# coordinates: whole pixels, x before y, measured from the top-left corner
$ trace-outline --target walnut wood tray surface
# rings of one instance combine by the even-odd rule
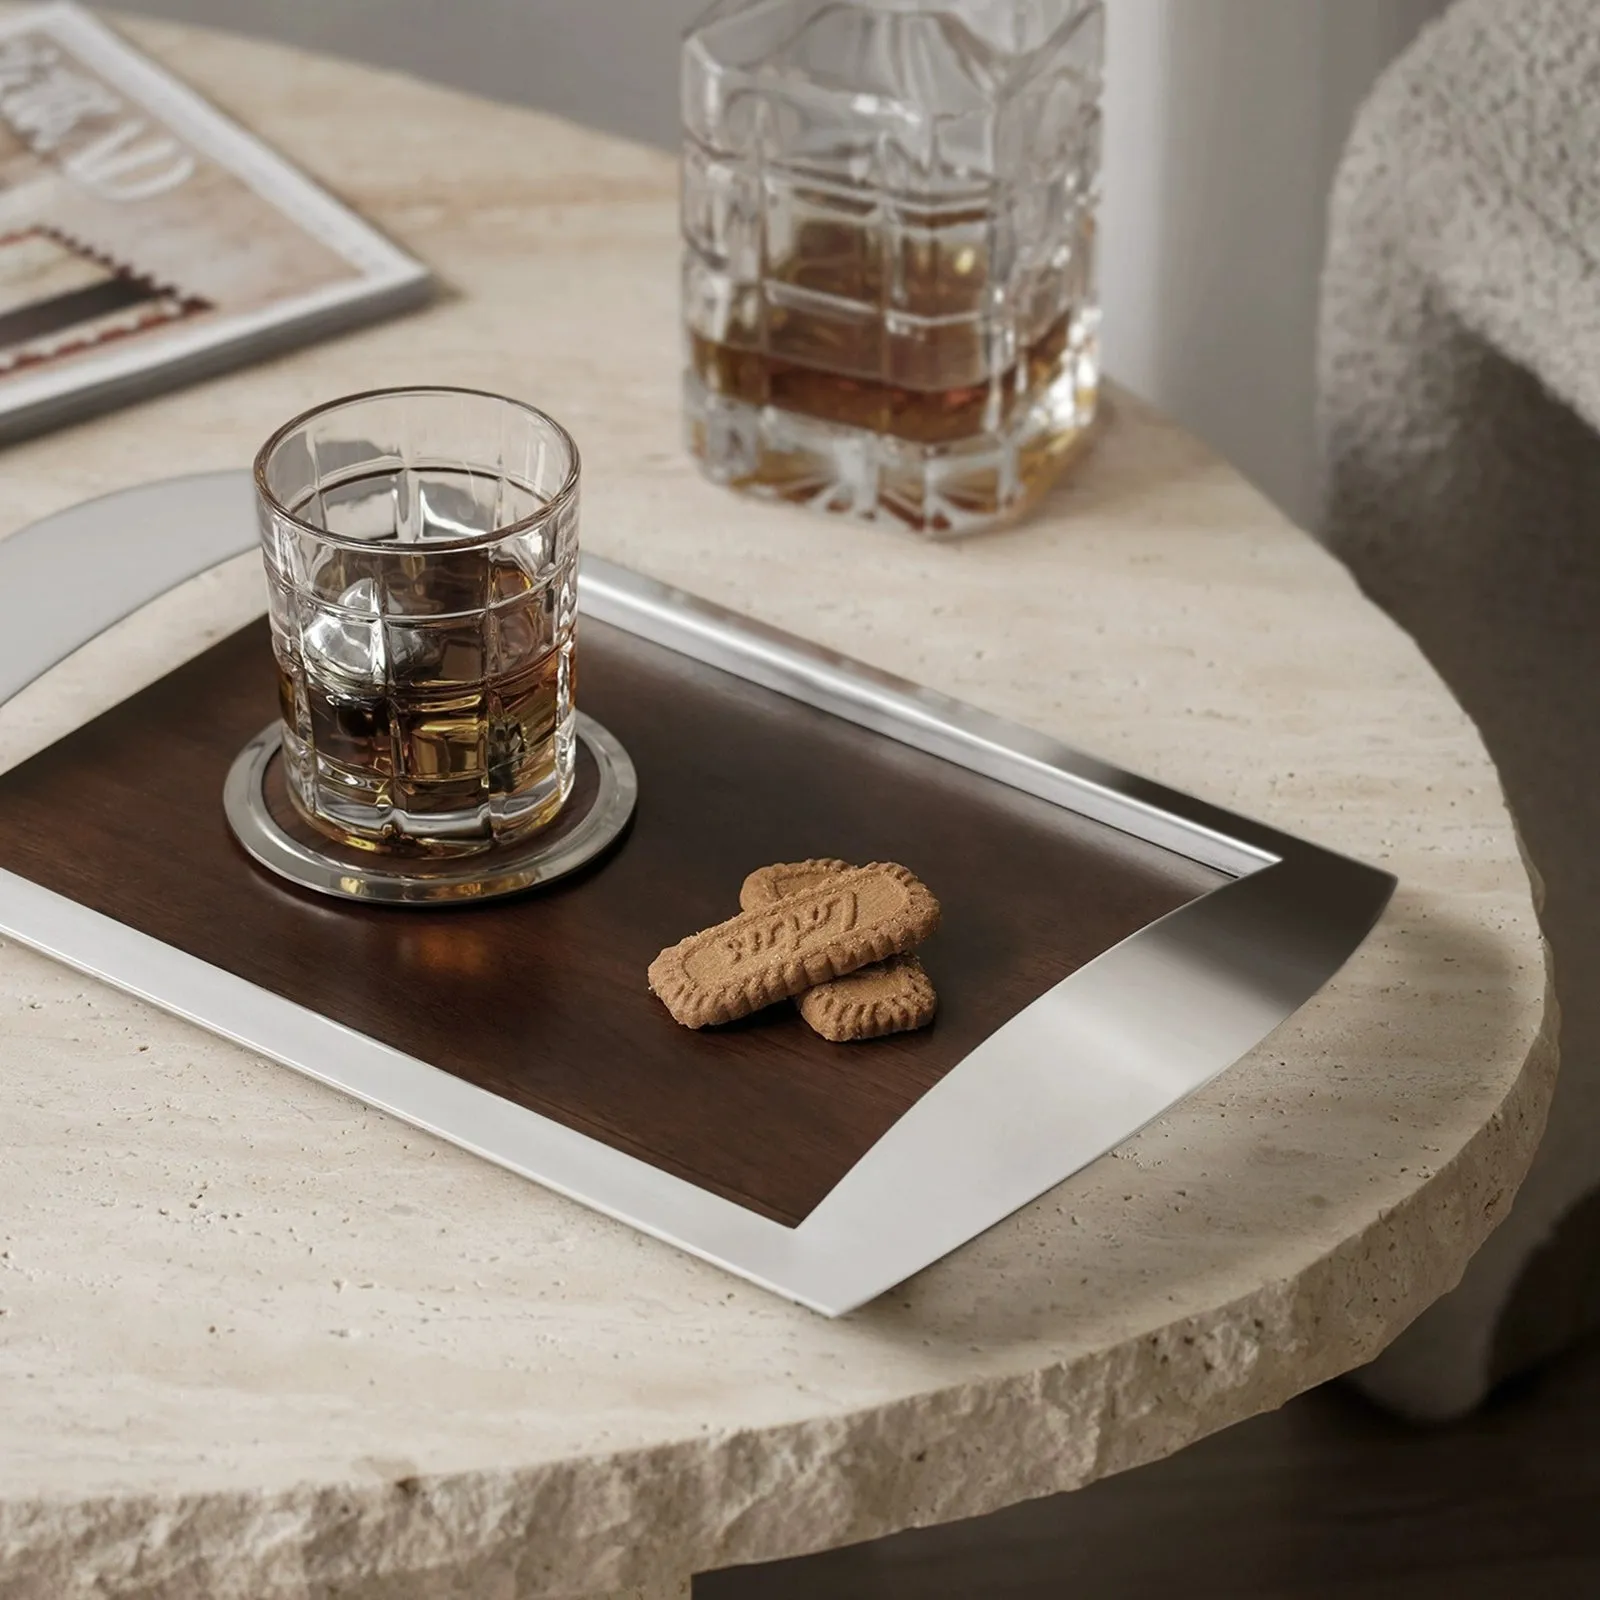
[[[610,855],[571,881],[506,903],[440,910],[340,904],[290,887],[250,864],[227,830],[219,796],[232,757],[276,712],[266,624],[238,633],[0,778],[0,867],[782,1224],[797,1225],[907,1108],[984,1039],[1061,979],[1142,927],[1227,880],[1209,868],[592,619],[580,633],[579,701],[627,747],[638,769],[641,797],[632,829]],[[728,1028],[693,1034],[675,1025],[645,988],[644,969],[662,945],[736,912],[739,881],[756,865],[819,855],[902,861],[923,877],[944,902],[944,928],[922,953],[942,999],[938,1023],[922,1033],[849,1046],[824,1043],[787,1004]]]

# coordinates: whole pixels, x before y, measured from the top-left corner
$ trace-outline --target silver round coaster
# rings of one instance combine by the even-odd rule
[[[606,728],[582,712],[577,714],[580,776],[566,807],[551,825],[516,845],[465,857],[443,858],[387,856],[338,846],[333,840],[292,835],[273,812],[266,791],[267,776],[281,749],[281,725],[275,722],[246,745],[230,768],[223,794],[226,817],[238,842],[259,865],[300,887],[333,896],[374,904],[413,905],[474,904],[551,884],[592,861],[621,835],[632,815],[638,794],[637,773],[624,747]],[[593,774],[582,771],[592,761]]]

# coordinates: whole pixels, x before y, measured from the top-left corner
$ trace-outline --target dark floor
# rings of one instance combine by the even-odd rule
[[[793,1561],[709,1575],[695,1583],[695,1600],[1064,1600],[1138,1600],[1166,1596],[1207,1600],[1600,1600],[1600,1347],[1591,1347],[1506,1390],[1475,1418],[1447,1430],[1413,1430],[1393,1421],[1341,1386],[1331,1387],[1209,1439],[1171,1459],[1072,1494],[1015,1508],[992,1517]]]

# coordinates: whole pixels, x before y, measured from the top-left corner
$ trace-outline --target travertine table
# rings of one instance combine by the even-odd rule
[[[1382,926],[1334,984],[1245,1062],[1112,1156],[868,1310],[830,1324],[16,947],[0,959],[0,1597],[515,1597],[678,1586],[689,1571],[838,1544],[1074,1486],[1163,1454],[1363,1361],[1450,1283],[1509,1202],[1537,1139],[1555,1067],[1545,965],[1530,891],[1494,773],[1472,729],[1412,647],[1321,552],[1194,442],[1127,401],[1086,470],[1025,527],[943,548],[741,501],[700,482],[678,448],[674,178],[668,159],[533,115],[237,40],[141,25],[136,35],[429,259],[451,290],[434,310],[0,455],[0,533],[88,495],[163,474],[242,464],[274,422],[329,393],[409,380],[463,382],[528,395],[569,421],[586,452],[585,538],[591,548],[1397,872],[1402,886]],[[260,573],[245,560],[189,586],[82,653],[0,714],[0,763],[19,759],[258,610]]]

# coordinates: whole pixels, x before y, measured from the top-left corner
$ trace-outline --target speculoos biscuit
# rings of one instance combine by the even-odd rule
[[[803,1018],[821,1036],[833,1042],[854,1042],[922,1028],[932,1022],[937,1008],[937,994],[918,957],[905,953],[882,963],[874,963],[842,978],[815,986],[796,997],[795,1003]],[[741,888],[740,904],[747,911],[773,905],[850,870],[849,864],[832,857],[766,866],[749,874]]]
[[[794,1001],[801,1015],[816,1033],[833,1042],[854,1042],[919,1029],[934,1021],[938,1000],[931,981],[917,956],[906,954],[860,969],[856,972],[805,991]]]
[[[833,873],[773,904],[748,911],[664,949],[649,966],[648,984],[677,1022],[694,1029],[729,1022],[917,946],[939,926],[939,904],[925,886],[905,868],[888,862]]]

